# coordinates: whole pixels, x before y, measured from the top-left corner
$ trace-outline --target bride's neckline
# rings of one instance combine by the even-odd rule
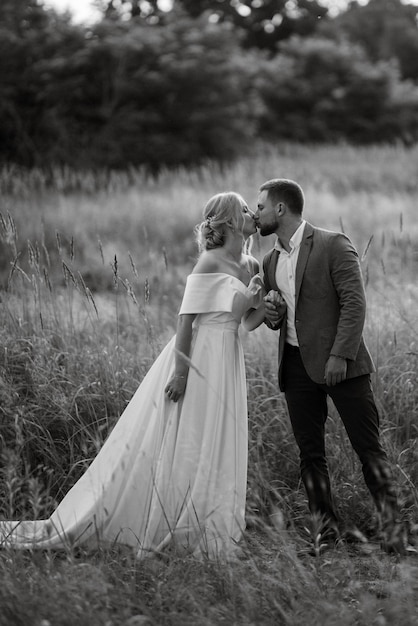
[[[247,285],[237,277],[233,275],[226,272],[211,272],[203,273],[195,272],[197,273],[192,273],[191,276],[222,276],[227,276],[234,279],[240,283],[243,287],[248,288],[249,285],[254,276],[251,276],[249,283]]]

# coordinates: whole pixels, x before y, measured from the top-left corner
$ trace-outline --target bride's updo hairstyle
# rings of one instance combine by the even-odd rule
[[[237,229],[242,228],[244,219],[242,213],[243,198],[238,194],[234,192],[225,192],[214,195],[207,203],[203,211],[204,220],[197,228],[197,237],[200,250],[209,250],[223,246],[227,228]]]

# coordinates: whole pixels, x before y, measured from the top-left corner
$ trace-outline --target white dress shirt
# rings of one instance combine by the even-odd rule
[[[298,342],[295,325],[295,281],[296,267],[298,259],[300,246],[303,236],[306,222],[304,219],[289,241],[290,252],[287,252],[282,246],[278,238],[274,247],[280,252],[275,275],[277,285],[287,305],[287,329],[286,342],[298,347]]]

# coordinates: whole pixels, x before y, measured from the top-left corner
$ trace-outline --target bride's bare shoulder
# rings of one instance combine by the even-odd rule
[[[204,251],[199,258],[194,268],[192,273],[212,273],[219,272],[221,265],[220,260],[217,255],[212,252],[214,251]]]

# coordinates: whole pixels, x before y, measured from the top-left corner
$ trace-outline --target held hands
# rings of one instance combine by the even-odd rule
[[[165,389],[165,392],[167,396],[171,401],[176,402],[183,396],[185,391],[187,380],[187,376],[179,375],[173,375],[173,376],[168,383]]]
[[[330,355],[325,368],[325,382],[327,386],[333,386],[345,380],[347,373],[347,362],[345,358],[332,355]]]
[[[284,299],[280,293],[276,291],[272,290],[264,297],[265,311],[265,317],[273,329],[277,329],[282,319],[286,312],[286,304]]]

